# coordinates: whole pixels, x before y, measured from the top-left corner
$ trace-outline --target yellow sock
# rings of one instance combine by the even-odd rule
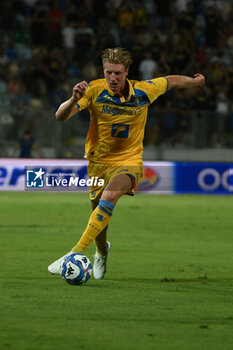
[[[104,200],[100,200],[98,205],[92,213],[89,220],[88,224],[81,238],[77,244],[72,248],[72,251],[75,252],[83,254],[90,245],[93,240],[103,231],[108,224],[111,218],[113,209],[114,209],[115,205],[112,203],[108,201]]]
[[[79,244],[76,244],[72,249],[71,251],[75,253],[84,254],[86,250],[87,249],[83,249],[80,245],[79,247]]]

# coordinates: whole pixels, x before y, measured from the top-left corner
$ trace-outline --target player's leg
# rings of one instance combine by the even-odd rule
[[[108,253],[109,245],[107,242],[107,232],[108,226],[106,226],[106,228],[101,231],[99,235],[95,238],[95,242],[97,253],[98,253],[103,256],[104,256]],[[112,184],[108,187],[107,187],[106,191],[110,189],[113,190],[115,190],[115,187],[118,187],[118,180],[110,183]],[[97,206],[98,206],[99,202],[100,199],[92,199],[92,210],[94,211]],[[106,197],[106,192],[105,192],[102,198],[103,200],[105,195]],[[98,193],[96,190],[93,192]],[[98,195],[98,197],[102,197],[100,196]],[[111,188],[110,186],[112,186],[112,189]],[[131,184],[134,185],[134,184],[135,183]],[[99,194],[101,194],[100,191]]]
[[[111,246],[110,242],[107,241],[107,232],[108,226],[106,226],[95,239],[96,251],[94,256],[93,269],[93,275],[95,279],[102,279],[104,276],[106,272],[106,267],[107,257],[110,250]],[[93,201],[92,204],[93,212],[99,203],[99,199],[98,201]]]
[[[92,162],[89,162],[88,165],[87,169],[89,178],[96,177],[100,178],[105,179],[105,174],[108,168],[108,166],[104,164],[105,165],[98,165]],[[98,207],[99,200],[103,192],[104,188],[103,186],[97,186],[99,185],[95,186],[91,186],[90,191],[90,196],[91,202],[96,204],[92,207],[93,211],[97,205]],[[48,271],[52,274],[60,274],[62,264],[66,256],[67,256],[74,252],[75,251],[70,251],[60,258],[56,260],[48,266]],[[81,253],[85,252],[84,251],[81,247],[76,251]],[[104,237],[106,242],[106,238],[104,236],[106,236],[106,232],[104,233],[103,231],[103,239],[104,239]]]
[[[105,189],[98,204],[93,202],[93,208],[95,208],[91,216],[86,230],[77,245],[77,246],[72,249],[74,251],[80,252],[80,246],[83,247],[88,241],[88,247],[91,242],[90,236],[97,233],[92,229],[92,233],[90,228],[95,227],[95,228],[99,225],[101,232],[95,236],[95,242],[97,249],[94,258],[93,270],[93,274],[95,279],[103,279],[106,272],[106,267],[107,257],[110,250],[111,246],[109,242],[107,242],[106,235],[108,224],[111,218],[114,207],[117,202],[121,196],[128,192],[132,187],[132,183],[131,178],[127,175],[119,175],[112,179]],[[88,238],[88,232],[90,235]]]
[[[116,204],[120,197],[129,191],[132,187],[132,182],[130,176],[123,174],[125,175],[119,175],[111,180],[106,187],[103,192],[97,207],[93,211],[89,219],[88,224],[83,234],[77,244],[72,248],[71,252],[68,253],[48,266],[48,271],[52,274],[60,274],[61,267],[65,257],[73,252],[84,254],[90,245],[103,230],[107,229],[108,224],[111,218],[113,210]],[[111,249],[107,242],[107,253]],[[103,235],[107,233],[105,232]],[[105,257],[108,255],[106,254]]]
[[[106,234],[108,225],[106,228],[102,230],[102,231],[95,239],[96,251],[94,256],[93,273],[95,279],[103,279],[106,272],[106,265],[108,254],[111,248],[110,242],[107,241],[107,236]],[[111,181],[109,185],[104,192],[101,197],[101,201],[106,205],[107,202],[112,200],[113,197],[115,200],[115,193],[114,193],[116,189],[120,188],[119,184],[119,180],[121,184],[121,178],[117,177],[116,179]],[[93,205],[93,210],[98,206],[98,202],[95,202],[91,205]],[[122,195],[128,192],[128,190],[127,192],[128,187],[128,185],[122,193]],[[118,192],[117,197],[120,196]],[[132,188],[132,184],[131,182],[131,186]],[[107,192],[110,191],[111,193]]]
[[[107,246],[108,248],[107,241],[107,232],[108,226],[106,226],[95,239],[96,250],[99,255],[105,256],[107,253]],[[94,211],[97,206],[98,206],[99,202],[99,200],[93,200],[92,203],[92,210]]]
[[[72,248],[72,251],[83,254],[100,233],[106,228],[112,216],[115,205],[121,196],[130,191],[132,187],[132,182],[131,177],[125,174],[121,174],[112,179],[108,184],[104,190],[98,205],[91,214],[87,227],[77,245]]]
[[[133,169],[128,169],[122,168],[117,167],[110,176],[111,181],[104,191],[101,197],[101,201],[104,203],[113,202],[111,203],[116,203],[121,196],[125,194],[133,195],[133,189],[135,186],[142,173],[141,167],[136,167]],[[93,274],[96,279],[102,279],[106,272],[106,265],[108,254],[110,250],[111,246],[104,235],[105,231],[104,229],[96,238],[95,241],[97,248],[94,258],[93,270]],[[118,174],[121,172],[128,173],[122,176],[128,176],[128,179],[123,177],[126,181],[122,183],[122,177]],[[101,251],[105,246],[105,252]],[[115,192],[117,188],[117,193]],[[99,251],[98,249],[99,244]]]
[[[104,165],[101,169],[98,167],[97,171],[94,163],[90,163],[89,169],[90,171],[89,176],[95,176],[97,172],[100,174],[99,178],[106,178],[106,188],[96,189],[90,193],[92,201],[94,199],[100,198],[100,201],[94,210],[89,220],[88,225],[80,240],[72,250],[72,252],[76,252],[84,254],[92,241],[97,239],[96,242],[100,249],[100,256],[102,256],[101,251],[101,244],[102,248],[106,243],[107,254],[104,256],[105,260],[110,249],[109,242],[106,241],[106,230],[112,215],[112,212],[116,203],[123,194],[134,195],[132,190],[143,173],[141,167],[142,166],[130,167],[130,169],[115,167],[109,170],[109,166]],[[64,259],[64,257],[71,253],[71,251],[64,256],[53,263],[48,267],[49,272],[53,274],[59,274],[60,268]],[[97,228],[93,223],[97,222]],[[100,234],[99,238],[96,237]]]

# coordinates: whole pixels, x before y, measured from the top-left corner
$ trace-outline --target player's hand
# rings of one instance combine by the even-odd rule
[[[194,75],[195,86],[200,86],[200,87],[204,85],[205,83],[205,77],[201,74],[198,73]]]
[[[79,83],[74,86],[73,91],[73,98],[77,101],[83,97],[85,93],[88,86],[88,83],[85,81],[83,81]]]

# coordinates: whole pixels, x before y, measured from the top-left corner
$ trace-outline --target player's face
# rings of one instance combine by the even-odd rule
[[[128,72],[122,64],[115,64],[107,62],[104,66],[104,75],[108,85],[111,90],[116,93],[120,93],[124,88],[125,87],[126,77],[128,73]]]

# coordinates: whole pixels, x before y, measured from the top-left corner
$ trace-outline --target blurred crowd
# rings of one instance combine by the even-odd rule
[[[198,72],[207,76],[207,86],[200,90],[196,89],[172,92],[169,99],[160,99],[160,103],[153,108],[167,112],[164,122],[172,129],[176,113],[184,114],[186,110],[213,110],[219,113],[229,113],[233,108],[233,8],[231,0],[58,0],[15,0],[0,2],[1,41],[0,46],[0,95],[5,93],[11,96],[11,103],[16,106],[30,105],[35,106],[47,103],[57,108],[60,103],[70,96],[73,85],[82,80],[90,81],[103,75],[100,56],[103,49],[118,46],[125,47],[131,51],[133,59],[129,77],[133,79],[145,79],[172,74],[192,75]]]

